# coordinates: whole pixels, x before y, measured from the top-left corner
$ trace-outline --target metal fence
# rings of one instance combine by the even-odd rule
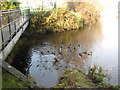
[[[0,11],[0,52],[5,48],[16,34],[22,27],[29,19],[29,14],[30,10],[28,9],[25,9],[21,10],[15,10],[7,11],[3,10],[5,11]]]

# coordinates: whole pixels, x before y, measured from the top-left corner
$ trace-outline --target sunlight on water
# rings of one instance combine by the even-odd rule
[[[98,64],[104,67],[105,70],[105,67],[107,71],[107,69],[109,70],[109,74],[108,78],[110,83],[114,85],[118,84],[118,17],[117,19],[118,11],[118,1],[116,0],[117,1],[110,0],[112,1],[105,0],[107,1],[101,0],[102,4],[106,7],[105,8],[102,12],[101,14],[102,18],[101,16],[102,31],[103,35],[103,39],[101,43],[102,44],[98,46],[99,48],[100,49],[95,49],[95,52],[98,53],[98,56],[93,58],[95,58],[95,62],[94,60],[93,62]],[[109,1],[109,5],[108,3]]]
[[[104,9],[101,14],[102,17],[101,20],[103,30],[104,38],[104,42],[103,40],[102,45],[107,49],[108,48],[109,50],[109,46],[113,49],[116,47],[118,47],[118,17],[117,19],[118,13],[118,1],[120,0],[110,0],[112,1],[107,0],[103,1],[105,0],[101,0],[101,1],[105,8]],[[108,3],[109,1],[109,5]]]
[[[112,46],[114,47],[110,47],[113,48],[115,47],[113,46],[119,45],[118,44],[118,22],[117,18],[113,17],[108,18],[110,17],[103,17],[102,22],[101,20],[102,24],[103,31],[104,37],[103,46],[107,45],[106,48],[107,48],[109,44]]]

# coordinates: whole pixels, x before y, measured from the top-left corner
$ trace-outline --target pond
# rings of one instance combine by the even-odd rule
[[[102,17],[100,21],[93,26],[87,26],[85,27],[81,30],[76,30],[68,31],[60,33],[38,34],[25,39],[24,43],[18,50],[18,51],[14,57],[13,62],[10,64],[12,65],[26,75],[31,75],[33,79],[34,78],[38,85],[49,88],[55,85],[56,85],[59,80],[61,74],[64,73],[67,68],[74,68],[75,65],[77,69],[81,69],[84,73],[87,73],[87,70],[89,66],[93,66],[95,64],[99,66],[102,66],[104,70],[104,73],[108,73],[106,82],[110,83],[113,85],[117,85],[118,83],[118,35],[117,22],[117,18],[106,17]],[[108,21],[112,20],[112,22]],[[113,26],[114,23],[114,28]]]

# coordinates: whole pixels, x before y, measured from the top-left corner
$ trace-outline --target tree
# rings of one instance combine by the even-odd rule
[[[21,3],[17,2],[2,2],[0,3],[1,7],[1,10],[7,10],[18,9],[19,8],[19,4]]]

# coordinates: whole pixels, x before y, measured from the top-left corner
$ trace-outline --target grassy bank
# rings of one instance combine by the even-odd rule
[[[120,86],[114,86],[104,82],[103,81],[98,83],[94,83],[93,80],[92,80],[81,71],[79,69],[79,71],[68,69],[67,70],[63,75],[62,73],[62,77],[61,75],[60,79],[57,85],[51,88],[108,88],[114,90],[120,90]],[[3,89],[8,88],[25,88],[30,89],[31,84],[30,83],[29,81],[24,82],[21,80],[10,74],[10,73],[3,69],[2,80],[2,87]],[[34,88],[39,88],[39,89],[42,87],[36,87]]]
[[[21,80],[12,75],[4,69],[2,69],[2,86],[3,90],[5,88],[30,88],[31,85],[29,81],[24,82]]]
[[[52,88],[108,88],[114,90],[120,90],[120,86],[114,86],[109,84],[102,81],[98,83],[93,82],[93,80],[91,79],[82,72],[81,71],[80,69],[79,71],[68,69],[61,77],[59,83],[55,86]]]

